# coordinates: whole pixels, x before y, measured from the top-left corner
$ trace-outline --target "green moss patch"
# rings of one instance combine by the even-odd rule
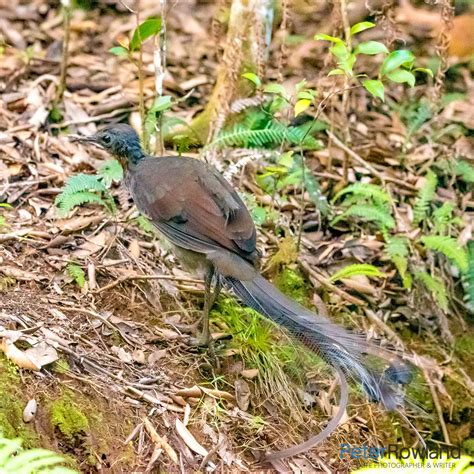
[[[18,437],[22,439],[24,448],[37,447],[39,444],[37,435],[30,426],[23,421],[23,411],[28,399],[21,390],[21,380],[19,376],[17,368],[2,355],[0,355],[0,431],[4,437],[12,439]]]
[[[52,404],[50,409],[52,425],[56,428],[69,440],[82,436],[89,430],[89,423],[87,417],[80,409],[77,403],[75,403],[70,393],[66,393]]]

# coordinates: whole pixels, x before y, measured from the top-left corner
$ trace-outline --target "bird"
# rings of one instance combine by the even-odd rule
[[[266,459],[273,462],[302,453],[325,440],[337,427],[344,414],[348,401],[348,381],[352,380],[361,386],[370,401],[379,403],[389,411],[402,411],[404,402],[402,386],[410,382],[412,374],[411,366],[398,354],[366,339],[363,335],[348,330],[326,318],[311,311],[283,294],[259,272],[260,255],[257,249],[257,232],[250,214],[237,192],[216,168],[196,158],[177,156],[151,156],[145,152],[135,129],[124,123],[105,126],[91,136],[74,137],[75,141],[92,144],[102,148],[119,161],[124,169],[126,185],[138,210],[148,218],[156,228],[171,244],[177,257],[185,266],[203,276],[205,286],[201,341],[206,344],[210,340],[209,313],[223,287],[233,292],[241,302],[284,328],[295,338],[326,361],[338,373],[341,390],[339,410],[322,431],[301,444],[267,454]]]

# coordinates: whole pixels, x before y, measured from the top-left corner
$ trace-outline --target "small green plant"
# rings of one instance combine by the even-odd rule
[[[0,436],[0,470],[2,473],[17,474],[33,474],[37,473],[52,474],[76,474],[78,472],[60,465],[66,462],[63,457],[49,450],[39,448],[29,449],[21,449],[22,441],[19,439],[7,439]]]
[[[291,150],[277,157],[275,165],[269,165],[264,168],[263,172],[257,175],[256,180],[260,187],[266,192],[273,195],[278,192],[290,186],[294,186],[298,187],[303,186],[308,193],[310,198],[322,215],[326,215],[329,210],[327,201],[320,188],[319,184],[316,180],[311,172],[305,165],[300,155],[296,155]]]
[[[5,228],[9,227],[9,226],[4,215],[0,215],[0,230],[2,230],[2,228]],[[5,203],[0,203],[0,208],[4,208],[9,209],[13,207],[9,204]]]
[[[159,130],[161,134],[164,134],[162,119],[164,112],[172,107],[173,103],[172,97],[168,95],[157,95],[147,112],[145,108],[145,102],[143,86],[143,80],[142,47],[147,40],[151,39],[160,33],[162,29],[162,17],[149,17],[136,27],[128,44],[124,42],[117,46],[112,47],[109,52],[119,57],[128,59],[136,67],[138,74],[140,90],[139,98],[140,102],[140,113],[143,125],[143,147],[149,151],[150,143],[150,137]],[[184,121],[178,119],[174,122],[175,126],[177,123],[187,125]]]
[[[414,67],[415,57],[411,51],[405,50],[397,50],[390,52],[384,44],[376,41],[361,42],[354,46],[352,41],[357,34],[368,29],[376,27],[374,23],[366,21],[351,26],[349,37],[347,41],[340,38],[323,34],[317,34],[313,39],[328,41],[334,44],[329,50],[336,60],[337,68],[331,70],[328,75],[343,75],[357,84],[362,80],[362,86],[372,95],[384,101],[385,91],[384,81],[388,80],[397,83],[406,83],[413,87],[416,81],[415,72],[421,72],[433,76],[433,72],[429,69]],[[358,57],[362,55],[377,55],[382,54],[384,59],[378,73],[377,79],[368,78],[367,74],[354,72]]]
[[[413,224],[418,225],[425,220],[429,213],[435,195],[437,184],[438,184],[437,177],[433,171],[429,170],[426,176],[425,182],[419,191],[414,205],[413,212]]]
[[[85,274],[81,267],[75,263],[69,263],[66,267],[66,271],[68,275],[72,278],[73,278],[77,285],[81,288],[83,288],[85,284]]]
[[[352,264],[347,266],[346,266],[332,275],[330,278],[330,282],[335,282],[345,278],[349,278],[354,276],[363,275],[370,277],[374,277],[378,278],[387,276],[376,267],[370,264]]]
[[[425,252],[442,255],[465,277],[466,297],[469,302],[470,280],[470,264],[468,251],[460,246],[456,238],[447,234],[456,233],[463,224],[462,220],[454,214],[456,208],[452,202],[446,202],[437,208],[434,203],[438,178],[433,171],[429,169],[424,183],[415,197],[413,208],[413,228],[422,227],[427,232],[420,235],[416,233],[410,238],[406,235],[392,235],[395,223],[392,213],[393,202],[389,194],[380,186],[369,183],[356,183],[343,188],[333,197],[332,204],[340,202],[339,206],[342,211],[330,222],[333,226],[340,222],[354,219],[368,222],[378,231],[382,233],[385,242],[384,251],[386,256],[393,264],[397,270],[405,289],[410,289],[414,280],[426,288],[444,311],[448,310],[449,298],[445,284],[438,269],[444,260],[436,259],[434,268],[428,267]],[[351,271],[351,266],[341,269],[342,275]],[[341,278],[339,271],[331,278]]]
[[[331,220],[331,225],[335,225],[342,220],[349,218],[354,218],[368,222],[372,222],[378,229],[391,229],[395,226],[395,222],[391,214],[391,199],[387,192],[379,186],[367,183],[357,183],[348,186],[339,192],[333,199],[333,203],[344,197],[340,205],[343,212],[335,217]]]
[[[467,245],[468,261],[468,269],[465,275],[464,286],[465,284],[465,297],[469,310],[474,313],[474,241],[470,240]]]
[[[73,176],[68,179],[62,191],[57,197],[54,204],[59,208],[60,214],[64,216],[77,206],[87,203],[96,203],[102,205],[110,212],[114,213],[116,209],[114,200],[109,190],[113,181],[118,181],[122,179],[123,175],[123,171],[117,160],[109,160],[102,165],[99,169],[97,175],[90,175],[82,173]]]

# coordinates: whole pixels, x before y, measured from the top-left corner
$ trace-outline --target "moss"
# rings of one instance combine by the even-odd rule
[[[474,456],[474,438],[471,438],[464,441],[461,446],[463,452],[469,455]]]
[[[56,373],[62,374],[67,373],[70,369],[69,363],[64,359],[61,358],[55,362],[53,368]]]
[[[0,355],[0,431],[5,438],[22,438],[24,448],[29,448],[38,446],[39,442],[37,434],[23,420],[23,411],[27,401],[20,386],[21,380],[18,373],[18,369],[4,357]]]
[[[304,278],[298,270],[294,270],[289,268],[285,268],[279,273],[277,275],[274,280],[274,284],[284,293],[301,304],[308,305],[309,301],[308,289]]]
[[[51,405],[50,412],[52,425],[60,431],[68,440],[72,440],[86,433],[89,428],[89,423],[87,417],[80,409],[77,403],[73,400],[72,396],[69,392],[64,394]]]
[[[474,336],[470,335],[465,335],[456,341],[454,349],[458,356],[463,359],[467,359],[471,357],[474,350]]]

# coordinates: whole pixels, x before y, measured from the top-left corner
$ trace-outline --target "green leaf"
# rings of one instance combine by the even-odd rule
[[[307,99],[311,101],[313,100],[316,95],[316,91],[309,89],[297,93],[299,94],[297,94],[296,98],[299,100],[302,99]]]
[[[149,111],[149,113],[154,114],[161,112],[170,108],[171,108],[172,104],[172,96],[168,95],[163,95],[156,98],[155,99],[153,104]]]
[[[241,75],[242,77],[247,79],[253,83],[254,83],[256,87],[260,87],[261,85],[261,79],[255,74],[251,72],[246,72]]]
[[[398,83],[407,83],[412,87],[414,87],[416,79],[415,78],[414,74],[409,71],[401,69],[396,69],[386,74],[386,77],[392,81]]]
[[[270,93],[281,95],[281,96],[286,97],[286,90],[281,84],[271,83],[264,86],[264,91]]]
[[[362,275],[373,277],[385,277],[386,275],[380,271],[377,267],[369,264],[353,264],[345,267],[338,271],[330,277],[330,281],[333,282],[346,278],[349,278],[353,276]]]
[[[384,44],[376,41],[368,41],[359,44],[355,49],[355,54],[375,55],[380,53],[384,53],[388,54],[389,52]]]
[[[341,75],[345,75],[345,72],[341,69],[339,68],[331,70],[328,74],[328,76]]]
[[[260,226],[264,224],[267,218],[267,212],[265,208],[258,206],[251,210],[251,214],[254,222],[257,226]]]
[[[342,61],[347,59],[349,55],[349,52],[347,46],[343,43],[342,42],[336,44],[330,48],[330,52],[340,60]]]
[[[402,66],[406,67],[410,67],[413,63],[415,59],[414,55],[411,51],[405,50],[397,50],[390,53],[385,59],[383,63],[381,68],[381,72],[382,76]]]
[[[421,72],[425,73],[431,77],[435,76],[434,75],[433,71],[431,69],[427,68],[416,68],[412,70],[415,72]]]
[[[363,82],[363,87],[371,94],[375,97],[377,97],[384,101],[384,86],[381,80],[366,80],[364,81]]]
[[[295,118],[297,116],[304,111],[309,107],[310,107],[312,101],[307,99],[301,99],[297,101],[294,107]]]
[[[374,23],[366,21],[355,24],[351,27],[350,31],[351,35],[354,35],[366,30],[372,28],[376,26]]]
[[[336,37],[330,36],[326,34],[316,34],[314,37],[315,40],[322,40],[329,41],[335,43],[343,43],[342,39]]]
[[[129,50],[126,48],[122,46],[116,46],[109,49],[109,53],[113,54],[119,57],[127,57],[129,53]]]
[[[160,32],[162,23],[160,18],[149,18],[139,25],[134,32],[130,44],[130,51],[134,51],[139,49],[144,42],[144,41]]]

